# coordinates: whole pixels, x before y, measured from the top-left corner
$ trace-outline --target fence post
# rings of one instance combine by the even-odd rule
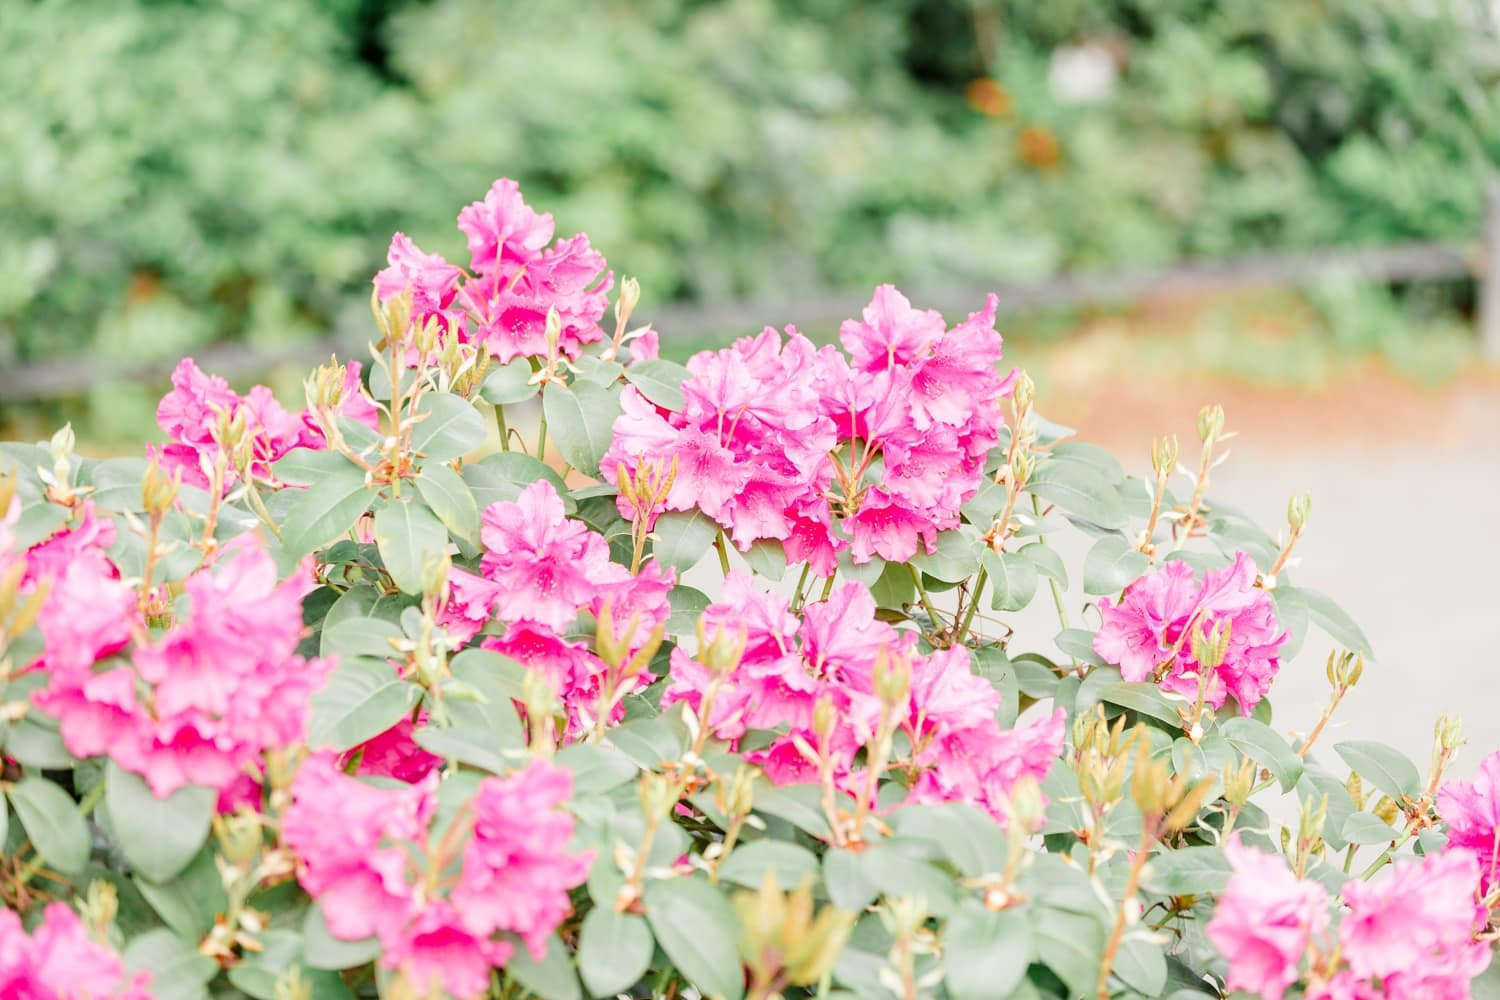
[[[1484,203],[1483,242],[1479,280],[1479,329],[1481,354],[1485,361],[1500,362],[1500,179],[1491,178],[1486,185]]]

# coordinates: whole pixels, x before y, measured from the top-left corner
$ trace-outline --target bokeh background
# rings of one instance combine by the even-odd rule
[[[823,337],[832,326],[796,315],[796,302],[845,303],[852,315],[880,280],[919,290],[1025,285],[1063,276],[1423,241],[1478,247],[1486,186],[1500,160],[1500,15],[1490,3],[1434,0],[609,0],[3,0],[0,22],[0,373],[12,385],[61,369],[84,374],[52,397],[0,403],[0,435],[33,438],[69,418],[91,451],[134,451],[149,433],[165,370],[182,354],[234,351],[236,382],[267,380],[295,400],[302,364],[255,363],[330,341],[357,346],[368,334],[368,286],[393,229],[460,260],[456,211],[506,174],[567,233],[585,229],[618,271],[642,281],[645,315],[696,302],[700,319],[661,327],[663,352],[679,358],[754,327],[702,318],[746,299],[762,304],[756,324],[798,322]],[[1495,600],[1481,572],[1500,552],[1500,393],[1477,359],[1477,283],[1465,275],[1391,283],[1334,273],[1306,283],[1014,310],[1006,315],[1008,355],[1038,379],[1042,409],[1143,468],[1152,434],[1191,435],[1196,407],[1220,399],[1241,435],[1220,494],[1275,526],[1293,489],[1314,495],[1302,579],[1335,595],[1364,624],[1380,662],[1349,706],[1349,731],[1390,739],[1421,759],[1438,709],[1463,707],[1477,744],[1495,744],[1500,689],[1489,681]],[[1311,642],[1280,699],[1292,724],[1316,718],[1323,650]]]

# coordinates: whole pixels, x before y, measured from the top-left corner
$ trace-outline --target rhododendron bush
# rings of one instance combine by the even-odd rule
[[[1465,997],[1491,967],[1492,908],[1500,894],[1500,755],[1457,781],[1458,721],[1440,718],[1426,770],[1387,746],[1324,735],[1366,668],[1365,636],[1329,597],[1296,585],[1294,547],[1309,523],[1307,498],[1294,498],[1276,538],[1213,499],[1208,486],[1230,436],[1218,407],[1203,410],[1190,449],[1162,437],[1145,480],[1037,415],[1034,384],[1003,361],[993,296],[964,318],[944,318],[883,285],[830,346],[773,327],[680,365],[659,358],[658,331],[630,323],[639,293],[582,236],[564,237],[505,180],[458,215],[469,258],[453,264],[397,233],[372,287],[376,335],[368,360],[320,367],[299,410],[181,362],[158,412],[163,437],[137,458],[80,459],[66,430],[41,445],[0,445],[0,662],[4,808],[0,815],[0,992],[7,996],[333,998],[386,996],[1002,998],[1147,996]],[[1328,705],[1312,732],[1288,733],[1272,715],[1275,681],[1298,653],[1327,664]],[[1050,642],[1011,629],[1033,601],[1057,619]]]

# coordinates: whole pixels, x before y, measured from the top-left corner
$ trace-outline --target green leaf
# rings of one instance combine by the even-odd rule
[[[314,903],[309,909],[303,924],[303,956],[306,963],[311,969],[326,970],[342,970],[366,964],[380,957],[381,949],[380,940],[376,936],[354,941],[348,941],[334,937],[327,926],[320,904]]]
[[[1002,1000],[1012,994],[1020,985],[1034,956],[1031,927],[1026,913],[1022,908],[991,912],[977,899],[965,899],[948,922],[943,938],[943,961],[946,989],[952,1000]]]
[[[346,475],[361,472],[344,454],[328,449],[315,449],[300,447],[292,450],[272,465],[272,474],[285,484],[296,486],[311,486],[330,476]]]
[[[423,500],[452,535],[472,544],[478,542],[480,522],[479,509],[474,496],[460,475],[445,464],[434,462],[425,465],[414,483]]]
[[[1093,639],[1094,633],[1086,629],[1074,628],[1067,628],[1060,631],[1055,637],[1054,642],[1061,651],[1081,662],[1101,666],[1106,662],[1093,650]]]
[[[1101,922],[1089,914],[1048,906],[1034,906],[1031,921],[1038,958],[1064,982],[1073,996],[1094,996],[1097,976],[1102,961],[1106,932]]]
[[[534,374],[527,358],[519,357],[488,372],[479,389],[479,396],[487,402],[497,405],[506,405],[520,403],[536,395],[540,386],[530,381]]]
[[[1003,871],[1007,860],[1006,848],[998,826],[989,815],[966,803],[953,802],[906,806],[895,810],[890,820],[893,831],[904,839],[923,839],[934,843],[954,866],[966,876],[974,878]]]
[[[929,577],[947,583],[957,583],[965,580],[979,570],[981,551],[990,552],[980,541],[977,530],[970,526],[962,526],[954,530],[940,532],[936,537],[934,551],[930,553],[920,549],[910,562]]]
[[[654,948],[654,940],[645,919],[633,914],[615,912],[610,906],[597,906],[589,912],[582,925],[578,948],[578,963],[583,983],[594,997],[612,997],[627,991],[644,976],[650,964]]]
[[[376,543],[385,567],[398,587],[407,594],[421,595],[424,562],[439,557],[447,550],[448,534],[442,523],[422,504],[414,500],[398,500],[392,499],[377,511],[374,524]]]
[[[1336,744],[1334,749],[1349,767],[1399,804],[1406,800],[1416,800],[1421,794],[1422,785],[1419,770],[1408,758],[1390,746],[1374,741],[1347,741]]]
[[[486,437],[486,425],[483,417],[469,401],[450,393],[430,393],[422,397],[416,412],[427,415],[411,429],[411,448],[430,461],[450,461],[461,457],[483,444]]]
[[[550,437],[558,451],[567,462],[588,476],[600,477],[599,463],[611,443],[615,418],[621,414],[618,389],[608,389],[589,382],[579,381],[570,387],[551,385],[542,394],[544,411]]]
[[[519,760],[506,758],[500,751],[504,749],[518,750],[524,744],[517,721],[515,738],[499,737],[489,729],[463,726],[443,727],[423,727],[415,730],[413,737],[416,743],[424,749],[443,758],[485,770],[498,775],[505,775],[514,769]]]
[[[753,543],[748,550],[744,551],[741,555],[754,573],[768,580],[778,581],[784,576],[787,564],[784,548],[780,540],[770,539],[760,539]]]
[[[1220,847],[1200,845],[1162,851],[1151,858],[1144,874],[1144,885],[1150,891],[1171,896],[1210,894],[1217,894],[1223,891],[1232,873],[1227,857]]]
[[[822,790],[820,786],[811,784],[792,784],[757,788],[754,798],[754,811],[777,817],[816,837],[828,837],[828,826],[821,804]]]
[[[573,774],[575,796],[603,793],[634,779],[639,772],[639,768],[628,757],[611,747],[592,744],[573,744],[560,749],[554,758],[557,764],[568,768]]]
[[[537,459],[518,451],[508,451],[490,455],[479,461],[466,463],[463,467],[461,477],[470,490],[478,507],[482,511],[494,503],[501,501],[515,501],[525,487],[543,478],[551,483],[560,496],[567,496],[567,487],[557,472]]]
[[[420,687],[400,679],[387,663],[356,659],[342,664],[329,678],[324,688],[311,698],[312,712],[309,727],[309,745],[315,747],[329,746],[338,750],[349,749],[389,729],[415,706],[422,693]]]
[[[677,570],[679,578],[696,564],[710,549],[719,530],[717,523],[697,509],[691,511],[662,513],[658,518],[653,529],[653,555],[660,564]]]
[[[198,940],[213,927],[216,915],[225,911],[228,903],[215,861],[216,854],[212,848],[205,847],[182,872],[168,882],[155,883],[138,876],[133,877],[133,884],[165,924],[184,938]]]
[[[91,850],[91,839],[86,821],[71,797],[58,785],[42,777],[28,776],[12,786],[7,793],[11,803],[34,848],[47,865],[65,874],[78,874],[87,865]]]
[[[675,636],[686,636],[695,634],[697,623],[702,613],[711,602],[707,595],[695,588],[678,585],[668,594],[672,613],[667,624],[668,634]],[[677,574],[680,580],[681,571]]]
[[[1083,589],[1085,593],[1093,595],[1112,594],[1120,591],[1140,577],[1149,565],[1149,559],[1118,535],[1105,535],[1095,542],[1085,557]]]
[[[528,990],[537,996],[551,1000],[580,1000],[582,994],[566,948],[561,940],[554,934],[548,938],[544,955],[541,961],[534,960],[528,948],[519,946],[506,964],[506,971]]]
[[[1113,484],[1098,471],[1084,463],[1054,459],[1041,463],[1032,474],[1026,489],[1043,501],[1105,529],[1120,529],[1127,521],[1123,502]]]
[[[648,883],[645,894],[648,923],[664,952],[684,977],[706,997],[739,1000],[743,994],[743,973],[738,951],[739,924],[728,900],[705,881],[695,877],[680,877]]]
[[[291,557],[300,557],[328,544],[346,533],[367,509],[373,494],[365,486],[364,472],[351,465],[347,469],[322,477],[299,495],[288,510],[281,528],[281,545]]]
[[[1017,554],[1033,564],[1039,573],[1052,579],[1065,589],[1068,585],[1069,578],[1063,559],[1057,550],[1049,545],[1039,542],[1033,542],[1023,546],[1017,550]]]
[[[1099,691],[1099,700],[1151,717],[1175,727],[1182,725],[1182,719],[1176,705],[1164,695],[1156,685],[1144,682],[1133,682],[1117,681],[1109,684]]]
[[[1373,658],[1375,654],[1369,641],[1361,629],[1347,613],[1328,596],[1318,591],[1300,588],[1300,592],[1306,603],[1310,619],[1342,646],[1350,651],[1361,652]]]
[[[1280,785],[1283,792],[1291,790],[1297,783],[1303,773],[1303,762],[1283,737],[1260,721],[1247,717],[1230,717],[1219,724],[1220,733],[1230,745],[1271,772]]]
[[[686,404],[681,385],[692,376],[684,366],[671,361],[654,359],[637,362],[624,369],[625,378],[649,401],[668,410],[681,411]]]
[[[837,849],[830,849],[824,854],[822,863],[824,880],[830,900],[839,908],[854,913],[863,912],[880,894],[879,888],[870,878],[867,873],[866,853]]]
[[[718,872],[722,880],[752,888],[760,888],[768,870],[774,873],[778,886],[786,891],[797,888],[805,877],[810,876],[815,884],[819,870],[818,858],[810,851],[794,843],[767,839],[763,839],[736,846],[720,865]]]
[[[1371,813],[1363,812],[1355,812],[1348,817],[1343,824],[1340,833],[1342,837],[1347,843],[1365,845],[1390,843],[1400,838],[1401,832]]]
[[[449,669],[454,676],[477,687],[486,694],[492,706],[498,703],[498,696],[519,701],[523,699],[523,685],[526,668],[512,658],[491,650],[471,646],[459,651],[450,662]],[[477,710],[459,703],[448,706],[457,719]]]
[[[325,625],[320,638],[320,656],[336,655],[343,657],[363,657],[379,660],[398,656],[390,641],[404,639],[404,634],[399,625],[384,619],[358,615],[336,621],[331,625]]]
[[[132,868],[150,881],[165,882],[176,876],[192,861],[208,838],[210,823],[215,811],[217,796],[213,789],[191,786],[182,787],[165,799],[157,798],[141,778],[110,761],[106,769],[105,803],[111,830]]]
[[[1113,975],[1128,987],[1147,997],[1160,997],[1166,984],[1168,972],[1165,955],[1162,946],[1151,940],[1142,933],[1131,933],[1124,938],[1118,951],[1112,970]]]
[[[127,943],[122,956],[126,968],[132,972],[145,971],[151,973],[150,994],[160,1000],[193,1000],[207,996],[206,985],[218,972],[218,963],[199,953],[195,945],[164,928],[159,928],[140,935]]]
[[[261,935],[262,951],[246,953],[243,961],[228,971],[227,978],[234,987],[257,1000],[276,1000],[276,980],[286,971],[294,968],[311,990],[311,1000],[352,1000],[352,994],[336,971],[307,968],[302,956],[303,949],[301,928],[271,928]]]
[[[991,605],[994,610],[1019,611],[1028,605],[1034,596],[1038,585],[1038,576],[1035,564],[1031,560],[1012,552],[997,553],[986,548],[982,557],[991,589]]]

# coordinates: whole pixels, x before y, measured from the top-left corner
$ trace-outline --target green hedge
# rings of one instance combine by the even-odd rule
[[[968,0],[773,0],[493,3],[488,0],[176,0],[74,0],[11,4],[0,22],[0,132],[0,365],[71,352],[110,357],[172,356],[225,337],[273,340],[329,328],[353,299],[357,308],[384,248],[370,236],[406,224],[422,245],[455,253],[451,210],[498,174],[515,176],[556,211],[562,231],[585,228],[609,257],[630,261],[651,301],[774,293],[808,286],[1035,277],[1059,271],[1318,244],[1470,235],[1476,226],[1482,177],[1500,155],[1495,24],[1481,3],[1416,5],[1402,0],[1283,0],[1248,6],[1197,0],[1055,0],[1046,4]],[[1113,53],[1119,81],[1103,101],[1073,104],[1057,96],[1057,49]]]

